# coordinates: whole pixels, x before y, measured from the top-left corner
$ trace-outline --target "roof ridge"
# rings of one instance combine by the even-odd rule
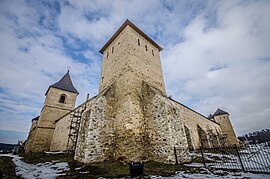
[[[66,74],[57,82],[49,86],[48,90],[47,90],[45,94],[46,96],[48,92],[51,87],[57,88],[60,89],[71,92],[79,94],[79,93],[73,85],[72,81],[69,74],[69,69]]]
[[[125,20],[125,21],[118,29],[113,35],[101,49],[99,52],[103,54],[103,53],[105,50],[118,35],[122,32],[124,28],[128,25],[132,28],[138,33],[142,36],[152,44],[160,51],[162,50],[162,47],[161,47],[148,36],[141,30],[128,19]]]

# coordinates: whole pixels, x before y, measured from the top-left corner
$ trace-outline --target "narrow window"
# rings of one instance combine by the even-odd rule
[[[109,52],[107,52],[107,59],[109,56]]]
[[[112,47],[112,55],[114,51],[114,47]]]
[[[103,84],[104,77],[102,77],[102,82]]]
[[[152,54],[154,57],[154,51],[152,49]]]
[[[66,95],[62,94],[60,97],[59,102],[60,103],[65,103]]]
[[[140,40],[138,38],[138,46],[140,46]]]
[[[146,44],[145,47],[146,51],[148,51],[147,46]]]

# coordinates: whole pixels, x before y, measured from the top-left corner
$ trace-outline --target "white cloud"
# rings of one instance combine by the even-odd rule
[[[128,18],[147,34],[160,44],[165,49],[161,53],[167,93],[177,100],[207,115],[219,107],[229,112],[238,134],[270,126],[267,122],[269,116],[270,102],[268,77],[270,72],[270,59],[269,44],[270,20],[269,1],[214,1],[194,0],[168,1],[145,0],[124,1],[120,0],[112,1],[49,1],[45,2],[13,1],[0,1],[0,99],[1,125],[0,129],[22,131],[27,131],[30,126],[30,119],[38,115],[44,100],[44,95],[49,85],[59,80],[65,72],[67,66],[71,66],[71,75],[74,85],[80,93],[76,104],[83,102],[88,92],[93,96],[97,94],[101,67],[101,56],[98,51],[121,24]],[[256,124],[252,125],[253,120],[256,119]],[[21,124],[16,128],[16,123]]]
[[[269,48],[270,35],[269,37],[270,27],[269,20],[270,16],[269,7],[269,2],[264,1],[244,3],[232,3],[227,1],[216,5],[217,17],[216,24],[207,28],[207,20],[203,14],[198,16],[185,28],[184,33],[185,41],[177,44],[164,53],[163,58],[164,68],[168,92],[173,94],[179,101],[190,104],[193,107],[207,115],[215,110],[218,106],[229,112],[238,134],[242,134],[247,131],[270,127],[264,123],[269,116],[270,102],[270,96],[267,91],[270,91],[270,86],[267,79],[270,74],[270,60],[259,60],[262,58],[269,59],[270,55]],[[257,121],[256,126],[250,123],[255,120]],[[215,70],[209,70],[214,67],[222,67]],[[188,96],[189,98],[182,98],[182,96]],[[180,92],[181,96],[177,97]]]

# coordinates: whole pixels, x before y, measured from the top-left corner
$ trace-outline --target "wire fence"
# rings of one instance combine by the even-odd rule
[[[255,146],[241,147],[234,145],[235,146],[231,146],[212,148],[200,148],[200,152],[204,166],[207,168],[223,169],[236,170],[241,170],[245,172],[255,172],[270,173],[270,147],[262,146]]]

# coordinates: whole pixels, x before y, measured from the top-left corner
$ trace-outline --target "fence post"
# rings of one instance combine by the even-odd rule
[[[245,172],[245,169],[240,156],[238,149],[236,144],[234,144],[234,147],[236,151],[237,155],[239,159],[242,170]]]
[[[201,146],[200,149],[203,161],[204,166],[206,169],[206,164],[204,159],[203,148]]]
[[[177,153],[176,148],[174,145],[174,149],[175,159],[176,160],[175,164],[178,165]]]

